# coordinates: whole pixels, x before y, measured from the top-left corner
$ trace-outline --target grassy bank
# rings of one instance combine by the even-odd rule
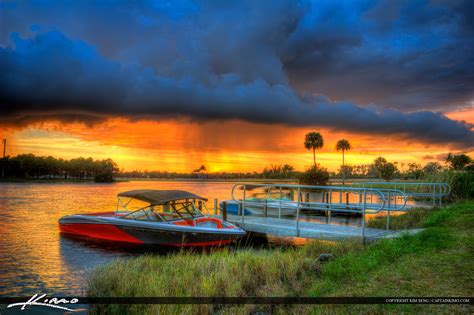
[[[357,241],[335,243],[315,241],[299,248],[258,250],[250,249],[234,251],[226,249],[207,254],[199,254],[186,251],[166,256],[147,256],[126,260],[118,260],[111,264],[97,268],[91,276],[88,291],[89,296],[472,296],[474,279],[472,269],[474,236],[472,232],[474,225],[474,201],[469,201],[430,211],[420,210],[392,218],[392,224],[401,228],[405,226],[427,228],[417,235],[382,241],[365,246]],[[337,312],[345,313],[391,311],[395,313],[406,311],[430,313],[438,311],[461,313],[468,311],[467,306],[399,305],[295,306],[290,307],[246,306],[225,307],[205,305],[185,306],[136,305],[128,306],[109,305],[94,311],[106,310],[113,313],[152,314],[162,311],[177,313],[243,313],[262,311],[278,313]],[[320,253],[332,253],[337,259],[323,264],[316,259]]]

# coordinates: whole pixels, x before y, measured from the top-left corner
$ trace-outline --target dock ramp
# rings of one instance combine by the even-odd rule
[[[262,233],[271,235],[333,240],[359,237],[364,240],[381,238],[394,233],[389,227],[390,223],[390,213],[403,211],[406,204],[406,196],[402,191],[394,189],[339,186],[319,186],[276,184],[257,184],[239,183],[232,188],[232,200],[223,204],[222,215],[226,220],[250,232]],[[387,213],[386,229],[366,228],[366,218],[379,214]],[[342,215],[360,216],[359,224],[344,224],[336,217]],[[228,202],[238,207],[238,212],[231,214],[227,213]],[[323,221],[320,216],[324,215]],[[313,216],[318,219],[311,219]]]
[[[448,183],[436,182],[392,182],[372,181],[370,182],[355,182],[350,185],[353,187],[366,188],[381,189],[388,188],[395,189],[401,191],[408,197],[414,200],[419,200],[426,199],[431,200],[433,206],[442,205],[442,200],[449,195],[451,191],[451,187]]]

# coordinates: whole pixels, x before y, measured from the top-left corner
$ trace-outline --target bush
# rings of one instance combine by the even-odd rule
[[[474,173],[466,172],[455,172],[454,176],[451,179],[450,183],[452,190],[451,195],[455,200],[464,199],[470,199],[474,198]]]
[[[304,172],[300,175],[299,179],[302,184],[309,185],[327,185],[327,184],[329,180],[329,173],[326,168],[321,167],[318,163],[309,168]]]
[[[381,178],[387,181],[391,180],[396,172],[397,172],[397,168],[394,163],[388,162],[385,158],[381,157],[379,157],[373,161],[372,167],[375,171],[379,178]]]
[[[114,181],[114,177],[118,170],[116,163],[113,160],[109,159],[104,159],[106,160],[97,161],[95,164],[96,171],[95,172],[94,181],[97,182],[112,182]]]

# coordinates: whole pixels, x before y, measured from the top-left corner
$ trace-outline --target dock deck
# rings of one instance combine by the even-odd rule
[[[390,213],[403,211],[407,203],[406,194],[399,190],[390,188],[376,188],[340,186],[319,186],[276,184],[259,184],[238,183],[232,188],[230,204],[233,204],[232,214],[227,212],[227,202],[223,202],[221,212],[228,221],[250,232],[286,237],[298,237],[312,239],[337,240],[344,239],[359,238],[363,241],[398,237],[406,233],[415,234],[420,230],[410,230],[396,231],[390,230]],[[367,215],[372,216],[382,212],[386,212],[386,229],[370,228],[366,226]],[[448,193],[448,186],[442,184],[433,186],[434,192]],[[343,218],[353,215],[360,217],[359,222],[343,222]],[[318,213],[326,213],[322,218]],[[335,218],[342,215],[342,219]],[[217,213],[217,205],[214,212]]]
[[[361,238],[363,234],[362,232],[363,228],[359,226],[336,224],[330,224],[302,221],[300,221],[297,229],[295,220],[281,218],[261,217],[246,216],[243,223],[240,216],[229,215],[226,220],[250,232],[259,233],[287,237],[298,237],[314,239],[336,240],[352,238]],[[384,230],[386,229],[365,228],[365,239],[374,239],[385,238],[394,233],[399,234],[400,231]]]

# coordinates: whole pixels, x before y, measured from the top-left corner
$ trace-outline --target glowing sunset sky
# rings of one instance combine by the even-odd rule
[[[9,129],[4,135],[11,141],[6,154],[15,155],[19,153],[30,152],[39,155],[52,155],[57,157],[72,158],[79,156],[90,156],[96,158],[112,157],[124,170],[167,170],[188,172],[202,164],[206,165],[209,171],[260,171],[267,165],[288,163],[299,169],[303,169],[312,163],[312,155],[305,150],[302,143],[305,135],[311,129],[290,127],[279,125],[266,125],[234,121],[200,123],[189,121],[177,121],[173,120],[128,122],[124,119],[111,119],[106,122],[91,126],[80,123],[65,123],[51,122],[31,125],[21,129]],[[390,160],[406,164],[412,162],[424,163],[441,160],[450,151],[449,147],[418,142],[405,138],[358,134],[322,129],[317,129],[324,135],[325,147],[317,152],[317,161],[332,170],[336,170],[341,164],[341,154],[335,151],[335,143],[342,138],[350,139],[354,149],[346,154],[346,162],[350,164],[359,164],[370,163],[381,154]],[[451,151],[457,152],[456,147],[451,147]]]
[[[345,156],[349,164],[369,163],[381,155],[392,161],[425,163],[442,159],[448,152],[474,152],[474,32],[473,1],[391,1],[375,0],[338,3],[334,1],[215,2],[185,1],[162,2],[158,1],[104,3],[47,1],[35,3],[0,3],[0,137],[8,139],[7,155],[30,153],[67,158],[79,157],[112,158],[125,170],[141,169],[188,172],[204,163],[210,171],[260,171],[268,164],[290,164],[301,171],[312,162],[312,154],[303,148],[304,133],[315,131],[322,133],[326,146],[316,154],[318,162],[335,171],[341,163],[341,155],[334,148],[338,139],[347,138],[355,148]]]

